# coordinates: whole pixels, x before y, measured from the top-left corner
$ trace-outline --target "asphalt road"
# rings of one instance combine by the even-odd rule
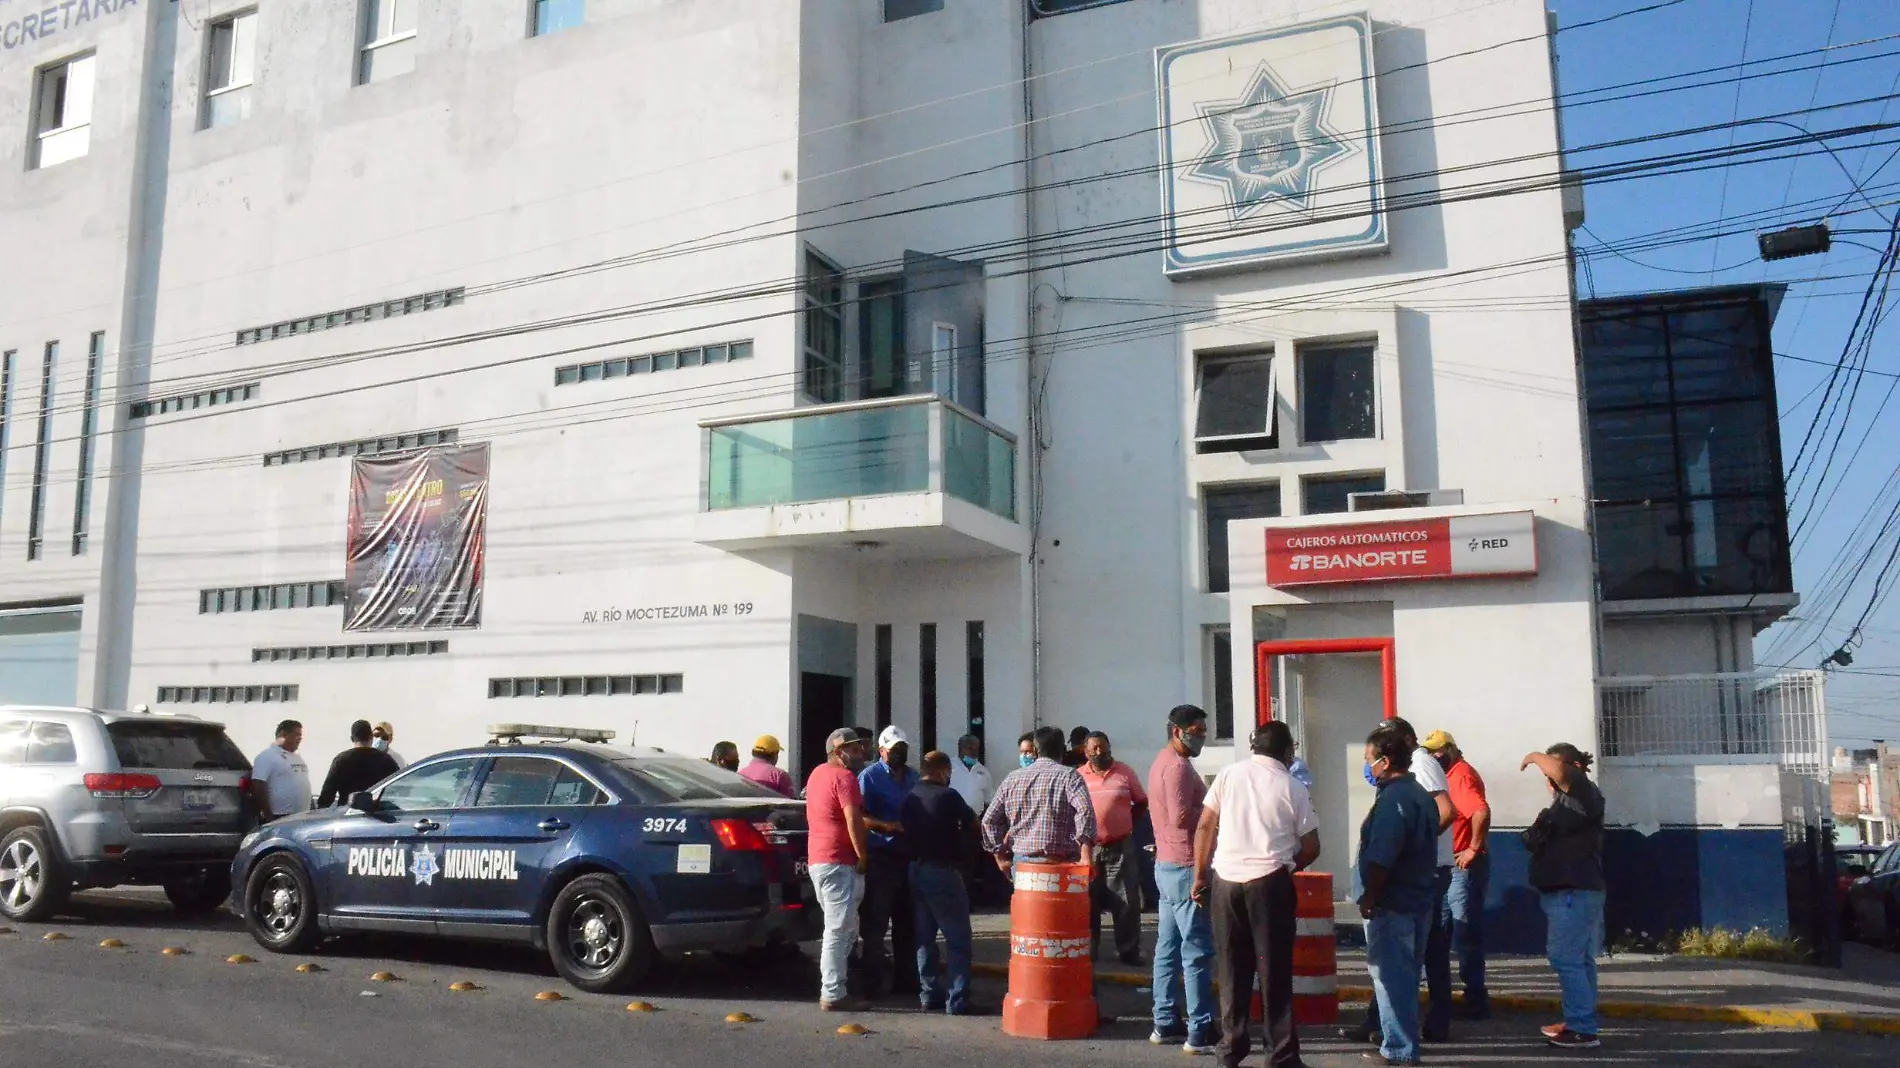
[[[890,1068],[894,1059],[950,1065],[1181,1065],[1179,1050],[1147,1045],[1146,996],[1130,989],[1104,988],[1104,1008],[1125,1017],[1091,1040],[1039,1044],[1002,1036],[997,1018],[952,1018],[918,1012],[899,999],[850,1018],[871,1030],[866,1036],[840,1037],[833,1030],[848,1019],[817,1011],[815,966],[804,958],[738,965],[696,957],[659,973],[640,995],[661,1009],[652,1015],[626,1012],[627,999],[590,996],[566,988],[536,954],[474,945],[379,939],[333,943],[312,957],[276,957],[262,952],[227,914],[202,923],[182,923],[150,900],[81,895],[67,918],[0,936],[0,1065],[45,1068],[130,1064],[145,1068],[356,1068],[368,1065],[545,1068],[568,1065],[691,1068],[701,1065],[860,1065]],[[1900,1040],[1686,1025],[1616,1026],[1605,1031],[1606,1048],[1594,1054],[1560,1054],[1535,1040],[1536,1019],[1509,1016],[1462,1031],[1456,1044],[1427,1048],[1428,1064],[1537,1065],[1579,1061],[1621,1065],[1880,1065],[1900,1064]],[[1309,1032],[1306,1059],[1317,1068],[1365,1064],[1356,1048]],[[979,993],[994,1004],[1002,997],[1001,983],[979,980]],[[750,1012],[759,1022],[729,1025],[724,1017],[734,1011]],[[558,989],[570,1000],[542,1004],[534,994]],[[233,952],[257,956],[255,964],[226,964]],[[368,980],[379,969],[396,973],[396,983]],[[478,992],[451,992],[458,980],[478,983]],[[295,965],[316,962],[325,971],[300,975]],[[164,957],[164,946],[184,946],[189,956]],[[100,948],[105,938],[120,938],[125,948]],[[50,930],[70,935],[66,941],[43,941]]]

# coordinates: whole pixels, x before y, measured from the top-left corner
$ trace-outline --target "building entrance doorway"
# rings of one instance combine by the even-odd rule
[[[815,672],[801,672],[800,678],[798,763],[796,785],[802,789],[810,774],[826,760],[825,742],[832,732],[846,725],[847,711],[850,707],[852,680],[846,677]]]
[[[1395,639],[1381,637],[1263,641],[1256,642],[1256,726],[1277,718],[1289,724],[1312,775],[1311,796],[1320,821],[1321,856],[1312,869],[1333,874],[1335,899],[1344,900],[1350,895],[1352,867],[1356,859],[1358,829],[1373,801],[1374,789],[1363,778],[1364,739],[1382,720],[1397,716]]]

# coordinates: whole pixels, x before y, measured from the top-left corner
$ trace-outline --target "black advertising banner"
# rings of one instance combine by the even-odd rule
[[[358,457],[353,460],[346,574],[346,630],[424,630],[477,628],[480,624],[483,590],[489,452],[487,444],[435,448],[389,457]]]

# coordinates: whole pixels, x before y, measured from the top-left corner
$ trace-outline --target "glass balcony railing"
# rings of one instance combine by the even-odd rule
[[[711,511],[907,493],[943,492],[1014,522],[1016,441],[1012,435],[956,405],[930,395],[808,408],[706,425],[707,510]]]

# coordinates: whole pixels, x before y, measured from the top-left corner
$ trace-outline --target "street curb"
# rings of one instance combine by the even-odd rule
[[[1900,1036],[1900,1015],[1882,1015],[1758,1007],[1631,1002],[1600,1002],[1598,1015],[1622,1019],[1741,1025],[1784,1030],[1846,1032],[1865,1034]],[[1493,994],[1490,1000],[1494,1008],[1517,1012],[1562,1013],[1561,999],[1551,996]],[[1151,975],[1117,971],[1101,971],[1095,975],[1098,982],[1134,988],[1148,987],[1152,982]],[[1341,986],[1337,989],[1342,1002],[1366,1002],[1373,996],[1369,987]],[[976,974],[1006,978],[1009,970],[1005,964],[977,963],[972,966]]]

